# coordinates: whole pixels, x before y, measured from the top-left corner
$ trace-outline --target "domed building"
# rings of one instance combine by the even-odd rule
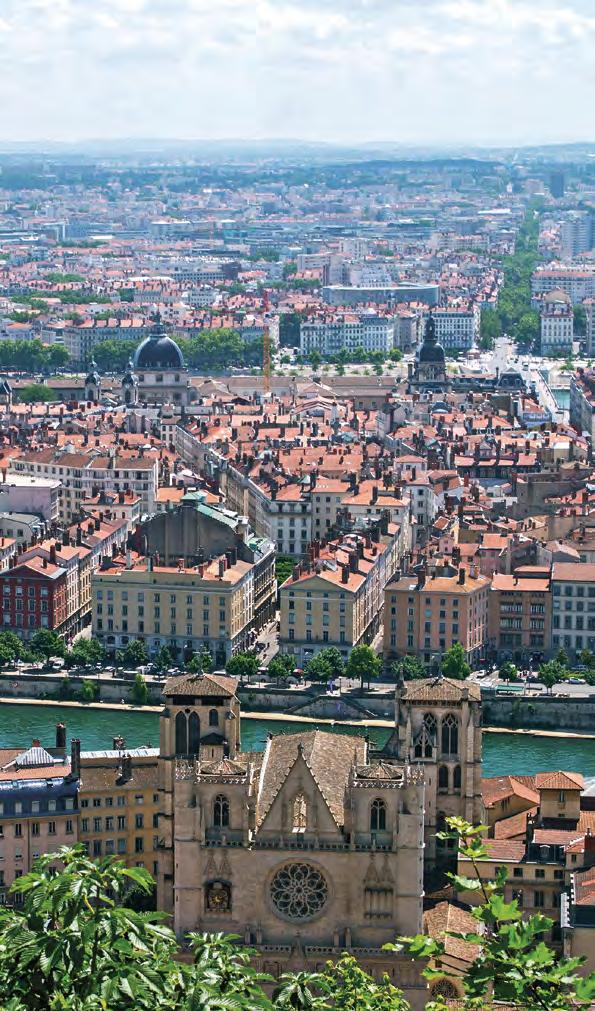
[[[444,388],[447,384],[445,354],[442,345],[438,343],[436,336],[435,323],[431,312],[427,319],[423,341],[417,353],[415,362],[411,364],[409,378],[411,386],[430,390]]]
[[[178,345],[167,333],[160,319],[156,319],[149,334],[137,349],[123,379],[123,393],[125,402],[130,404],[136,402],[161,405],[167,403],[186,405],[197,395],[189,383],[182,353]]]

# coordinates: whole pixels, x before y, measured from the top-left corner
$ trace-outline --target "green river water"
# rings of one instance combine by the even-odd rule
[[[129,748],[144,745],[159,746],[159,717],[157,713],[75,708],[59,706],[0,704],[0,745],[5,746],[28,746],[35,737],[48,747],[54,744],[56,723],[61,719],[67,726],[67,740],[79,736],[83,752],[111,748],[113,735],[122,734]],[[556,769],[581,772],[586,776],[595,776],[595,740],[564,737],[557,738],[503,733],[485,733],[483,744],[483,759],[484,775],[525,774]],[[302,729],[312,729],[317,725],[273,720],[243,719],[241,727],[243,750],[262,750],[267,734],[290,733]],[[364,734],[367,728],[321,725],[321,729]],[[383,743],[389,734],[386,729],[370,728],[369,735],[374,742]]]

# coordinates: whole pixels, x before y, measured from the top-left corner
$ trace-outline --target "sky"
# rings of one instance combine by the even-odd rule
[[[367,141],[388,141],[409,144],[521,144],[595,140],[595,0],[219,0],[0,0],[0,140],[83,140],[89,138],[255,139],[287,138],[355,144]]]

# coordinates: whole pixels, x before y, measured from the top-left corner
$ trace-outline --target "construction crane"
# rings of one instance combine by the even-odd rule
[[[271,358],[270,331],[268,323],[269,302],[267,293],[265,291],[263,303],[263,320],[264,324],[263,341],[263,360],[262,364],[263,376],[263,391],[265,395],[270,394],[271,382]]]

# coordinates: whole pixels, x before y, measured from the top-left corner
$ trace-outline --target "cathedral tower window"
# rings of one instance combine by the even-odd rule
[[[371,831],[382,831],[386,830],[386,805],[383,800],[377,798],[372,803],[370,813],[370,827]]]
[[[438,786],[440,790],[447,791],[449,786],[449,777],[448,768],[444,765],[440,767],[438,773]]]
[[[187,718],[185,712],[179,711],[176,716],[175,721],[175,751],[177,755],[184,755],[188,754],[188,737]]]
[[[211,709],[209,712],[209,726],[214,727],[219,727],[219,715],[217,709]]]
[[[458,754],[458,721],[451,713],[442,720],[441,734],[442,752],[445,755],[454,755]]]
[[[200,749],[200,721],[197,713],[192,712],[188,719],[188,750],[189,754],[198,754]]]
[[[229,800],[223,795],[217,795],[214,800],[213,815],[213,820],[214,826],[219,828],[228,827],[230,822],[230,813]]]
[[[462,782],[461,768],[458,764],[454,769],[453,780],[453,786],[455,790],[460,790]]]

